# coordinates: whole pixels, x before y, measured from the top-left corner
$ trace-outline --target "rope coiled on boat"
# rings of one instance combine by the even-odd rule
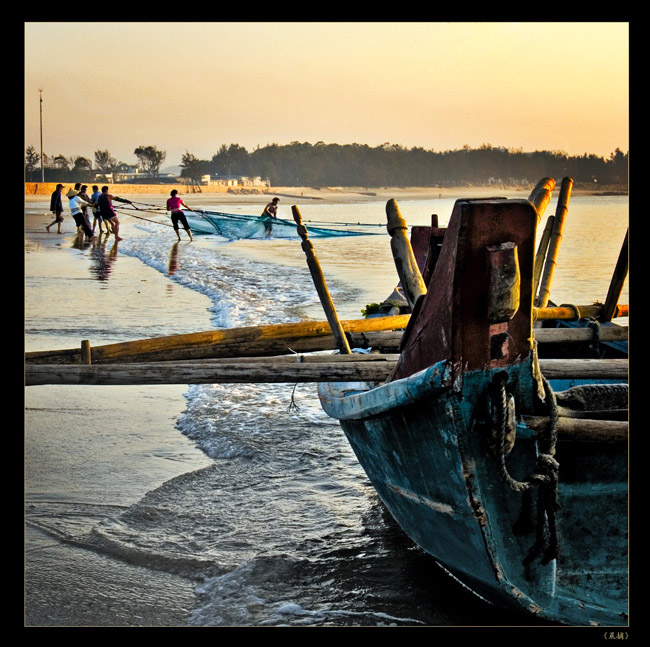
[[[596,319],[592,317],[582,317],[579,306],[568,303],[564,303],[559,306],[562,307],[572,309],[575,314],[575,320],[579,320],[583,319],[588,322],[587,325],[592,331],[593,336],[592,338],[592,342],[589,347],[596,357],[601,358],[603,353],[600,350],[600,322]]]
[[[536,541],[524,559],[524,565],[529,566],[535,558],[541,555],[542,564],[547,564],[559,555],[559,543],[556,520],[556,513],[560,508],[558,494],[559,464],[554,458],[557,439],[557,426],[558,414],[556,398],[547,379],[542,376],[548,410],[549,422],[545,430],[538,438],[539,452],[533,473],[523,481],[516,480],[509,473],[506,464],[507,403],[508,399],[507,387],[508,375],[504,370],[495,374],[490,385],[490,396],[495,423],[494,427],[499,475],[514,492],[523,492],[525,513],[516,525],[515,532],[520,533],[529,530],[532,510],[532,490],[537,489],[537,507],[535,528]]]

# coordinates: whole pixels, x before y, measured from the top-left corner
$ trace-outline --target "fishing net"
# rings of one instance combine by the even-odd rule
[[[299,239],[296,222],[285,219],[202,210],[192,211],[183,210],[192,232],[199,234],[218,235],[230,240],[243,239],[263,239],[267,238],[286,239]],[[341,222],[311,224],[306,221],[309,236],[314,238],[387,234],[385,225]],[[169,213],[161,207],[119,199],[128,206],[115,207],[120,211],[143,220],[149,220],[131,213],[134,211],[147,212],[159,214],[163,213],[170,219]],[[331,224],[333,227],[324,227],[320,224]]]
[[[185,213],[192,228],[195,223],[204,232],[206,221],[214,228],[212,232],[228,239],[251,238],[267,238],[298,239],[297,227],[295,222],[278,218],[263,216],[240,215],[209,211],[198,211],[191,214]],[[357,224],[353,230],[348,223],[340,223],[340,228],[327,228],[319,226],[307,226],[309,237],[327,237],[368,235],[385,233]]]

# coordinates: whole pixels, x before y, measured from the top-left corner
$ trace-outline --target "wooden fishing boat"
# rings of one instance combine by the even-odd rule
[[[531,200],[458,200],[446,230],[429,228],[427,258],[418,262],[409,243],[404,250],[406,226],[393,200],[387,205],[388,225],[401,286],[413,312],[401,341],[399,360],[388,380],[381,382],[323,382],[318,389],[324,411],[339,422],[358,459],[388,510],[408,536],[453,576],[488,602],[561,624],[619,626],[628,624],[628,541],[627,344],[615,330],[594,339],[593,323],[601,323],[603,332],[610,322],[597,322],[600,306],[569,323],[553,318],[552,311],[573,308],[545,308],[545,322],[535,321],[535,233],[543,208]],[[595,356],[595,341],[608,347]],[[543,360],[537,344],[543,338],[545,342]]]

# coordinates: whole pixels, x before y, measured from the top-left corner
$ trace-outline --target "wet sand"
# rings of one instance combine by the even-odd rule
[[[63,386],[31,386],[24,390],[24,494],[25,510],[24,553],[24,623],[26,627],[182,626],[193,599],[193,581],[107,557],[75,546],[75,538],[115,515],[170,478],[211,463],[174,425],[185,406],[183,385],[155,387]],[[76,347],[81,339],[90,339],[93,345],[124,339],[125,330],[137,338],[172,332],[209,329],[208,298],[182,287],[134,258],[121,255],[111,239],[104,248],[101,263],[91,249],[75,247],[72,218],[68,214],[64,221],[64,234],[47,233],[44,226],[52,220],[37,201],[27,203],[25,221],[25,351]],[[124,235],[129,235],[130,224],[125,224]]]

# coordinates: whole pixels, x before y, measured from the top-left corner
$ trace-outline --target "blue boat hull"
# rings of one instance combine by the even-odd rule
[[[324,410],[339,422],[359,461],[390,513],[410,538],[466,586],[489,602],[556,622],[573,625],[625,625],[627,621],[627,446],[614,443],[604,452],[584,442],[576,455],[575,447],[564,447],[564,440],[558,443],[558,462],[564,468],[558,490],[562,508],[557,515],[561,547],[561,556],[545,565],[539,559],[525,566],[525,559],[536,539],[534,525],[524,532],[515,531],[525,506],[523,493],[513,491],[499,478],[498,465],[486,448],[485,431],[479,422],[484,416],[482,401],[491,375],[482,371],[465,375],[462,391],[456,392],[444,378],[445,362],[424,372],[386,385],[321,384],[318,388]],[[514,478],[522,479],[533,472],[538,452],[533,431],[520,424],[508,465]],[[530,384],[532,379],[530,363],[512,369],[519,384]]]

